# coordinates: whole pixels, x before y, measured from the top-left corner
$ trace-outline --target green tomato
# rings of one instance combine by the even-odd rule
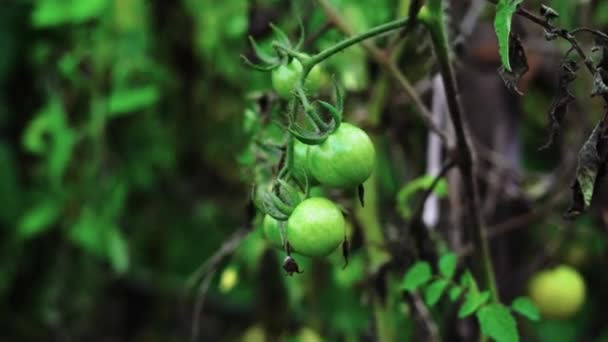
[[[576,313],[581,307],[585,299],[586,288],[584,280],[580,274],[572,267],[565,265],[561,265],[552,269],[544,270],[535,274],[531,280],[529,286],[529,290],[530,296],[539,309],[542,315],[548,318],[565,319],[570,317]]]
[[[271,76],[272,85],[278,95],[284,98],[289,98],[292,94],[303,71],[303,67],[299,60],[294,58],[289,64],[285,65],[283,64],[272,71]],[[315,65],[310,71],[305,81],[304,86],[305,90],[309,92],[314,93],[318,91],[322,82],[322,71],[319,65]]]
[[[368,135],[361,129],[353,125],[346,123],[342,123],[336,132],[332,133],[322,144],[309,147],[308,158],[308,167],[313,177],[323,185],[345,188],[353,188],[364,182],[371,174],[373,170],[375,162],[375,152],[373,144]]]
[[[294,167],[293,174],[296,179],[300,182],[304,183],[306,178],[310,187],[318,184],[318,181],[313,177],[308,168],[307,157],[309,146],[303,143],[296,139],[294,143]]]
[[[273,247],[279,249],[283,249],[283,240],[281,236],[280,222],[267,214],[263,220],[263,234],[265,238],[269,243]]]
[[[316,257],[321,257],[326,256],[338,247],[344,239],[345,233],[345,221],[342,213],[334,203],[325,198],[316,197],[307,199],[300,203],[295,209],[287,221],[287,238],[294,251],[305,256]]]

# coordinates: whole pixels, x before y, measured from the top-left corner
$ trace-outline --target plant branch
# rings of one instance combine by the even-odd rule
[[[413,102],[421,119],[429,130],[437,134],[444,143],[448,141],[446,133],[433,122],[432,115],[418,94],[413,86],[387,54],[385,51],[377,47],[372,43],[368,41],[362,41],[361,45],[366,49],[371,56],[378,64],[386,69],[406,94]],[[353,36],[354,32],[350,26],[344,21],[337,10],[326,0],[318,0],[319,3],[331,23],[333,23],[338,30],[348,36]]]
[[[394,30],[400,29],[406,26],[408,22],[408,17],[402,18],[377,26],[367,31],[350,37],[316,54],[306,61],[304,64],[310,68],[337,53],[351,46],[367,39],[375,37]]]
[[[420,18],[430,32],[435,53],[439,64],[440,72],[444,80],[444,86],[449,110],[456,137],[456,159],[463,179],[466,217],[465,227],[467,227],[469,237],[473,239],[477,259],[482,261],[482,272],[485,285],[489,288],[495,301],[500,301],[496,285],[491,257],[487,240],[487,233],[481,215],[479,203],[479,196],[477,187],[473,151],[469,140],[465,121],[460,104],[455,75],[449,54],[449,47],[446,34],[441,0],[433,0],[428,3],[428,8],[420,14]]]

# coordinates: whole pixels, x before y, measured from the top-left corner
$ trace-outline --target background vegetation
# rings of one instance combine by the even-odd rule
[[[476,327],[472,318],[456,324],[457,306],[446,300],[431,308],[398,287],[406,268],[418,258],[410,248],[416,229],[409,222],[430,179],[426,169],[427,133],[410,100],[385,70],[359,45],[326,61],[324,93],[331,94],[331,74],[346,88],[346,121],[357,123],[373,137],[378,155],[375,175],[366,184],[366,208],[358,206],[355,192],[323,191],[349,211],[350,263],[343,271],[340,252],[324,260],[297,259],[305,273],[287,278],[281,268],[282,253],[269,248],[260,233],[261,215],[250,203],[251,188],[270,179],[278,154],[263,150],[256,137],[280,137],[278,127],[272,125],[267,109],[274,100],[269,75],[244,67],[238,55],[253,56],[246,36],[252,35],[266,48],[272,39],[271,21],[295,38],[298,26],[292,2],[277,0],[192,0],[170,1],[124,0],[3,0],[0,5],[0,143],[0,341],[183,341],[195,334],[200,341],[285,339],[297,341],[425,340],[437,332],[446,340],[474,340]],[[598,194],[590,212],[573,221],[563,220],[578,150],[602,113],[602,103],[588,97],[592,77],[582,74],[572,87],[577,99],[566,119],[569,127],[552,149],[539,152],[547,137],[547,113],[556,90],[560,57],[568,47],[543,41],[541,29],[516,20],[514,27],[522,34],[532,70],[522,86],[523,98],[507,92],[496,71],[500,64],[491,24],[496,9],[482,1],[450,1],[450,36],[455,39],[456,63],[468,119],[479,146],[481,182],[483,190],[499,287],[505,302],[525,293],[529,277],[539,269],[556,264],[571,264],[581,272],[588,286],[585,306],[568,320],[518,321],[520,334],[530,341],[608,341],[605,304],[608,300],[606,232],[608,213],[604,194]],[[398,40],[383,37],[377,45],[398,44],[401,52],[395,62],[430,106],[436,67],[426,34],[416,29]],[[454,216],[457,194],[448,175],[435,192],[440,199],[438,222],[431,232],[434,249],[459,254],[459,276],[470,253]],[[409,0],[328,0],[355,33],[408,14]],[[314,53],[345,36],[317,2],[303,2],[297,6],[307,33],[306,49]],[[600,29],[608,24],[608,2],[553,0],[547,2],[562,15],[556,22],[563,27],[590,26]],[[463,24],[470,20],[478,25],[468,32]],[[538,8],[538,1],[524,1],[527,8]],[[593,40],[584,38],[581,43],[590,48]],[[504,140],[492,141],[496,134],[504,134]]]

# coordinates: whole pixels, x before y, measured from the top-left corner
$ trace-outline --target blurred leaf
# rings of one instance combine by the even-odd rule
[[[516,322],[508,309],[504,305],[493,303],[482,308],[478,311],[477,316],[481,330],[483,334],[490,337],[499,342],[517,342],[519,339]]]
[[[441,297],[448,285],[448,281],[440,279],[433,282],[425,288],[425,301],[427,305],[432,306],[436,304]]]
[[[49,177],[55,184],[59,184],[62,180],[63,174],[71,158],[74,145],[76,142],[76,135],[67,124],[65,117],[66,115],[61,104],[57,98],[53,98],[46,106],[42,108],[34,119],[29,124],[23,134],[23,144],[28,151],[37,154],[41,154],[46,153],[47,167]]]
[[[220,276],[219,285],[219,289],[221,293],[226,293],[233,289],[236,284],[237,284],[239,279],[239,275],[237,267],[230,265],[223,270]]]
[[[459,298],[462,292],[462,288],[458,286],[455,286],[451,288],[449,294],[450,300],[455,301]]]
[[[126,272],[129,266],[129,257],[128,246],[127,242],[118,227],[111,225],[107,228],[106,235],[107,233],[107,256],[115,272],[120,274]]]
[[[438,263],[440,272],[444,277],[449,279],[453,276],[456,269],[457,261],[457,256],[453,253],[447,253],[442,256],[441,257]]]
[[[160,93],[158,89],[154,84],[142,87],[130,89],[118,89],[112,92],[109,99],[109,111],[112,116],[117,116],[142,109],[150,106],[158,101]]]
[[[458,315],[459,318],[463,318],[468,316],[474,313],[484,304],[489,300],[490,296],[489,291],[484,291],[480,293],[477,293],[473,291],[468,291],[465,296],[465,300],[459,310]]]
[[[49,198],[42,201],[25,213],[25,214],[21,219],[18,226],[18,235],[22,238],[27,240],[36,236],[44,232],[54,224],[58,219],[61,213],[62,205],[60,202],[53,198]]]
[[[43,28],[72,23],[80,23],[98,16],[102,14],[108,4],[108,0],[37,0],[32,15],[32,23],[34,27]]]
[[[93,255],[103,259],[107,259],[117,273],[123,273],[128,269],[129,263],[129,258],[128,245],[122,233],[118,227],[112,223],[108,222],[96,214],[93,209],[89,207],[85,207],[81,212],[79,219],[70,229],[68,235],[73,242],[80,247]]]
[[[397,195],[397,208],[404,218],[408,219],[411,215],[411,209],[409,205],[409,201],[416,192],[429,189],[435,179],[435,177],[431,175],[425,175],[412,180],[400,189]],[[441,178],[433,190],[434,194],[441,198],[447,196],[447,184],[444,178]]]
[[[462,275],[460,279],[460,284],[464,289],[468,289],[474,292],[479,292],[479,290],[476,282],[470,271],[466,270]]]
[[[518,297],[512,302],[511,307],[514,311],[522,315],[531,320],[535,321],[540,319],[540,314],[537,307],[535,305],[529,298],[525,297]]]
[[[420,286],[424,284],[430,280],[432,275],[431,272],[431,268],[428,262],[422,261],[418,261],[408,270],[404,276],[401,284],[401,288],[411,292],[415,290]]]
[[[512,71],[509,59],[509,43],[512,17],[518,6],[523,0],[499,0],[496,9],[496,15],[494,21],[494,27],[498,40],[500,57],[503,65],[507,71]]]

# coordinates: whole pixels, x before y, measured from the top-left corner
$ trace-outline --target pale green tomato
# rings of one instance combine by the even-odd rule
[[[364,182],[371,174],[373,170],[375,162],[375,150],[372,142],[368,135],[361,129],[353,125],[346,123],[342,123],[336,132],[332,133],[323,143],[319,145],[309,146],[308,159],[308,168],[313,177],[323,185],[344,188],[353,188]]]
[[[344,238],[345,234],[345,221],[342,213],[334,203],[325,198],[316,197],[307,199],[300,203],[295,209],[287,221],[287,238],[294,251],[305,256],[316,257],[323,257],[328,255],[340,245]]]
[[[550,318],[565,319],[570,317],[577,313],[583,304],[585,299],[586,288],[584,280],[577,270],[567,265],[561,265],[554,268],[541,271],[535,274],[531,280],[529,286],[529,290],[530,296],[539,309],[543,317]]]
[[[272,71],[271,76],[272,85],[278,95],[284,98],[289,98],[292,94],[303,71],[303,67],[299,60],[294,58],[288,65],[281,65]],[[320,88],[322,81],[322,71],[320,65],[315,65],[310,71],[304,83],[304,89],[309,93],[316,93]]]

